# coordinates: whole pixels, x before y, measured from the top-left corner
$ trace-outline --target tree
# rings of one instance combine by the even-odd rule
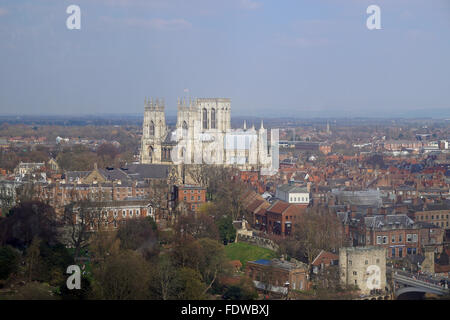
[[[103,266],[103,261],[105,261],[107,257],[118,254],[120,250],[120,240],[116,236],[115,232],[103,231],[97,231],[91,238],[89,244],[90,259],[94,262],[99,264],[100,267]]]
[[[154,230],[154,226],[151,221],[153,220],[137,218],[135,219],[129,219],[124,222],[119,228],[117,232],[117,236],[123,249],[137,250],[143,254],[144,256],[148,257],[158,252],[158,242],[157,235]]]
[[[37,237],[35,237],[32,242],[30,246],[27,248],[25,257],[26,271],[28,281],[30,281],[34,278],[36,271],[38,268],[39,261],[40,257],[40,246],[41,240]]]
[[[260,271],[259,276],[260,278],[258,279],[261,283],[263,287],[264,293],[265,294],[267,294],[271,290],[274,283],[275,277],[275,270],[272,264],[272,262],[270,262],[270,264],[262,269],[262,271]]]
[[[321,290],[335,293],[342,290],[340,283],[340,275],[339,266],[327,266],[322,268],[317,275],[315,275],[313,283],[316,290]]]
[[[15,197],[16,191],[16,187],[14,183],[8,183],[1,181],[0,184],[0,216],[2,215],[6,215],[9,211],[15,204],[16,196]]]
[[[26,284],[18,289],[18,292],[14,294],[11,298],[13,300],[55,300],[59,298],[52,292],[56,289],[52,287],[47,284],[33,281]]]
[[[23,202],[11,209],[10,213],[7,218],[0,221],[0,244],[8,244],[14,247],[21,249],[27,248],[36,236],[46,243],[51,244],[57,243],[57,231],[58,223],[56,219],[56,214],[53,208],[50,206],[41,202],[35,201]]]
[[[227,242],[233,242],[236,237],[236,230],[233,225],[231,218],[227,216],[223,216],[216,223],[218,227],[220,238],[222,241]]]
[[[177,295],[178,279],[178,273],[177,266],[173,262],[170,256],[164,253],[152,268],[155,272],[151,273],[150,290],[151,294],[150,298],[155,299],[160,299],[164,300],[175,299]]]
[[[101,158],[104,165],[113,165],[114,163],[115,158],[119,155],[119,151],[113,144],[109,143],[104,143],[97,148],[97,155]]]
[[[191,214],[183,215],[179,217],[176,227],[176,231],[179,239],[183,238],[192,237],[197,239],[204,238],[219,239],[219,232],[213,218],[205,214],[199,213],[195,215]]]
[[[111,222],[107,217],[105,212],[104,212],[99,204],[90,200],[86,200],[75,203],[71,203],[65,207],[63,217],[64,225],[69,234],[69,240],[71,241],[71,245],[75,248],[74,257],[78,258],[82,249],[88,246],[88,241],[95,230],[102,230],[106,224]]]
[[[232,179],[228,178],[222,182],[218,189],[216,198],[217,203],[217,207],[222,211],[218,212],[222,215],[230,215],[233,220],[237,220],[243,217],[245,213],[243,201],[243,197],[248,189],[248,187],[241,181],[237,179]]]
[[[207,238],[198,240],[202,250],[201,253],[201,259],[198,265],[198,270],[202,277],[203,282],[205,282],[206,286],[204,293],[206,293],[212,286],[217,279],[218,275],[226,273],[230,271],[230,266],[226,257],[224,248],[219,242]]]
[[[198,271],[190,268],[181,268],[178,272],[177,277],[178,289],[178,293],[177,298],[181,300],[200,300],[205,298],[205,284],[201,280],[201,276]]]
[[[124,300],[145,299],[149,297],[150,266],[146,261],[139,253],[129,250],[125,250],[114,255],[107,257],[101,265],[97,264],[93,265],[93,292],[95,297],[99,299],[116,300]]]
[[[205,294],[212,286],[216,281],[219,275],[227,274],[231,271],[231,267],[226,257],[224,247],[218,241],[207,238],[203,238],[198,240],[188,239],[179,241],[175,246],[171,254],[172,260],[175,265],[180,268],[187,267],[196,270],[201,276],[202,281],[206,284],[204,292]]]
[[[241,280],[238,285],[233,285],[228,288],[223,295],[224,299],[235,300],[253,300],[257,298],[258,294],[256,290],[252,280],[247,277],[245,277],[241,279]]]
[[[51,285],[58,286],[62,283],[66,282],[67,275],[66,274],[66,270],[68,266],[74,264],[74,260],[73,257],[69,251],[63,244],[59,243],[53,245],[49,245],[43,242],[41,242],[39,249],[40,254],[39,257],[39,265],[37,266],[38,274],[34,279],[40,281],[47,282]]]
[[[318,254],[319,254],[321,250],[331,251],[335,251],[342,246],[343,240],[342,228],[341,223],[338,218],[334,213],[323,207],[312,207],[301,217],[299,222],[296,224],[293,235],[294,240],[298,242],[300,251],[305,255],[308,261],[309,267]]]
[[[4,280],[8,278],[11,274],[17,272],[18,270],[19,263],[20,257],[20,253],[10,246],[2,246],[4,247],[0,247],[0,280]]]

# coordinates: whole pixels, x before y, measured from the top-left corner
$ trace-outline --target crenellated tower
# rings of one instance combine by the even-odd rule
[[[143,131],[141,149],[141,163],[160,163],[164,157],[162,147],[162,145],[167,135],[165,116],[165,106],[164,99],[159,99],[153,100],[152,98],[149,100],[145,99],[144,105],[144,112]]]

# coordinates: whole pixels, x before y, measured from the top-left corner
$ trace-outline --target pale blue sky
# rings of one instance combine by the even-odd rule
[[[41,0],[0,0],[0,114],[10,113],[31,114],[142,113],[145,96],[165,97],[168,114],[175,114],[177,97],[185,95],[184,89],[189,87],[192,97],[228,97],[232,99],[233,115],[301,117],[306,116],[409,116],[425,109],[435,116],[450,117],[450,0],[286,0],[274,1],[252,0]],[[366,8],[372,4],[380,5],[382,30],[367,30],[366,25]],[[81,30],[67,30],[66,25],[66,9],[71,3],[81,7]]]

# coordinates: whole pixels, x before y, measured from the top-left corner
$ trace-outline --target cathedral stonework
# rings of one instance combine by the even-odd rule
[[[243,129],[231,129],[231,100],[226,98],[197,98],[192,100],[178,99],[178,110],[176,127],[171,130],[166,126],[165,117],[165,107],[164,100],[155,100],[145,101],[144,117],[140,159],[142,164],[210,164],[234,166],[243,170],[261,170],[261,174],[273,174],[278,168],[278,130],[271,130],[271,143],[269,148],[267,140],[267,132],[261,120],[261,127],[257,130],[253,127],[247,129],[245,121]]]

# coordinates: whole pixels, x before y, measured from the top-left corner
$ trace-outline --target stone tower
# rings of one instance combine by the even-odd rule
[[[424,247],[423,250],[425,258],[423,262],[422,261],[421,269],[423,272],[434,273],[435,273],[435,267],[434,254],[435,256],[434,248],[432,247]]]
[[[167,134],[164,109],[164,100],[156,99],[154,102],[151,98],[150,101],[145,101],[143,132],[141,148],[141,163],[147,164],[154,163],[161,163],[162,159],[162,146]]]

